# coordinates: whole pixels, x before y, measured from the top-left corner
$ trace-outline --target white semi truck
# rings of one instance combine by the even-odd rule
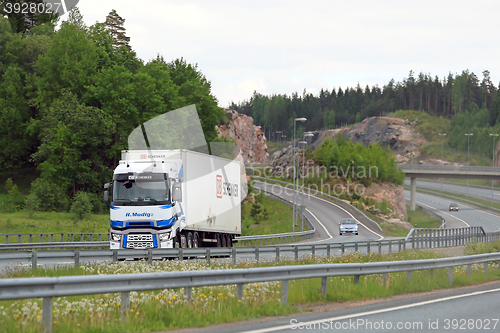
[[[231,247],[235,237],[241,235],[241,198],[242,194],[240,170],[240,162],[183,149],[176,150],[136,150],[122,151],[122,158],[114,171],[113,180],[104,185],[104,200],[110,202],[110,249],[143,249],[166,248]]]

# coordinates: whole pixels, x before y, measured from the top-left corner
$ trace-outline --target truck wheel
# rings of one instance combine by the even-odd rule
[[[222,247],[221,235],[219,234],[216,239],[217,240],[216,247]]]
[[[186,237],[185,235],[181,235],[180,238],[180,244],[182,248],[186,248],[187,244]]]
[[[193,248],[193,236],[191,232],[190,231],[187,235],[187,248]]]
[[[194,234],[193,241],[193,248],[199,248],[200,246],[199,235],[196,231]]]
[[[231,248],[232,246],[232,238],[230,234],[227,234],[226,237],[226,243],[227,247]]]
[[[176,237],[175,235],[174,242],[174,248],[178,248],[176,249],[180,248],[180,239],[178,235]]]
[[[224,234],[220,235],[222,246],[223,247],[225,248],[226,246],[226,236],[227,235]]]

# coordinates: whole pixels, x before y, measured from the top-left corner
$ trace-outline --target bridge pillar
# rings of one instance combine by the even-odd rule
[[[411,211],[415,211],[416,192],[416,177],[411,177],[411,190],[410,205],[410,209]]]

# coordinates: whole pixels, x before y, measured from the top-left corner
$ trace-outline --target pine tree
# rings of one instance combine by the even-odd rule
[[[116,10],[113,9],[106,18],[106,26],[111,33],[113,40],[113,45],[116,49],[121,46],[125,46],[130,52],[131,48],[129,44],[130,38],[125,35],[126,28],[125,30],[124,26],[125,20],[117,14]]]

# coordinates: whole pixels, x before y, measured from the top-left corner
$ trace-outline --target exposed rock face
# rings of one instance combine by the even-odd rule
[[[226,109],[226,114],[230,122],[225,125],[218,126],[217,129],[220,137],[224,137],[235,140],[236,145],[240,147],[243,157],[245,163],[269,163],[269,155],[267,151],[267,147],[265,135],[260,128],[256,127],[253,123],[253,118],[240,114],[234,110]]]
[[[406,203],[404,195],[404,190],[402,186],[391,184],[386,183],[378,184],[374,182],[370,186],[366,188],[364,195],[373,198],[380,203],[384,199],[386,199],[390,206],[394,208],[394,212],[388,217],[404,220],[406,219],[407,215]]]
[[[410,162],[413,153],[414,163],[418,162],[414,160],[420,155],[420,147],[426,142],[423,136],[413,130],[414,124],[409,123],[402,119],[397,118],[379,117],[372,117],[364,120],[351,128],[343,128],[334,130],[311,132],[315,136],[309,137],[302,137],[299,141],[306,141],[311,149],[315,149],[320,146],[324,139],[328,137],[334,138],[340,133],[344,133],[347,139],[355,143],[360,142],[366,146],[376,142],[386,146],[389,146],[396,155],[396,160],[400,163],[405,163]]]

